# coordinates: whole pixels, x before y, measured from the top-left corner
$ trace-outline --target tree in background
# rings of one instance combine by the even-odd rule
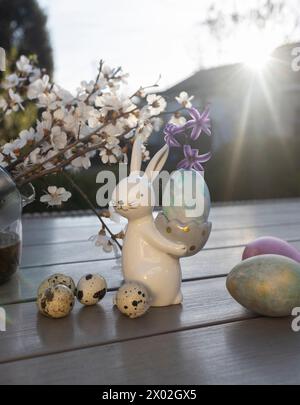
[[[254,0],[250,1],[224,0],[221,2],[215,0],[211,0],[208,4],[199,23],[199,47],[201,51],[202,42],[209,42],[216,62],[217,62],[221,55],[225,64],[240,61],[247,61],[247,54],[250,58],[261,57],[266,53],[270,53],[276,48],[287,43],[298,41],[300,36],[300,16],[299,12],[300,4],[300,0]],[[207,56],[200,53],[200,61],[201,68],[205,63]]]
[[[47,72],[51,75],[53,71],[53,67],[52,48],[49,39],[49,35],[46,27],[47,17],[38,4],[36,0],[0,0],[0,46],[6,50],[9,59],[17,59],[22,54],[28,55],[35,54],[39,61],[39,65],[47,70]]]
[[[0,46],[5,49],[7,57],[6,69],[8,73],[14,74],[13,68],[20,55],[27,55],[33,60],[38,61],[39,66],[44,69],[51,76],[53,72],[53,65],[52,48],[49,39],[49,35],[46,27],[47,17],[38,4],[36,0],[0,0]],[[37,110],[33,103],[29,102],[24,105],[24,110],[19,109],[17,112],[13,112],[3,120],[0,120],[0,145],[4,144],[14,137],[23,129],[29,128],[36,118]]]

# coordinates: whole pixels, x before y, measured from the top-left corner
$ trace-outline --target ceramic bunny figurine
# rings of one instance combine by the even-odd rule
[[[152,298],[151,306],[165,306],[182,303],[181,282],[181,270],[179,258],[185,255],[188,247],[178,242],[172,241],[164,237],[156,227],[152,213],[155,203],[153,185],[153,181],[159,173],[168,157],[169,147],[166,145],[158,151],[149,163],[144,174],[140,173],[142,158],[142,142],[138,137],[133,146],[130,175],[119,183],[112,194],[112,204],[117,212],[122,216],[128,219],[127,229],[123,243],[122,260],[122,270],[125,281],[135,281],[144,284],[148,289]]]

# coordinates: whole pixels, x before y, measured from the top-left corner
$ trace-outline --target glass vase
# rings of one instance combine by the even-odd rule
[[[12,275],[17,271],[20,265],[22,246],[22,208],[29,203],[33,201],[35,196],[33,187],[30,185],[30,195],[22,195],[10,175],[4,169],[0,167],[0,284],[2,284],[9,280]]]

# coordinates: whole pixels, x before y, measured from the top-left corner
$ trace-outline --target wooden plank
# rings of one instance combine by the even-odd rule
[[[37,288],[44,279],[55,273],[62,273],[70,275],[74,280],[78,281],[83,274],[98,272],[103,275],[109,282],[110,289],[115,289],[120,286],[122,279],[120,264],[120,260],[105,260],[101,261],[95,261],[84,263],[73,263],[60,265],[37,267],[22,269],[7,283],[0,287],[0,305],[18,302],[34,300],[36,295]],[[192,257],[182,259],[182,270],[183,280],[186,281],[226,275],[241,259],[243,248],[241,247],[227,249],[205,250]],[[293,242],[292,245],[300,250],[300,242]]]
[[[283,200],[271,200],[252,202],[244,202],[228,204],[217,206],[213,205],[210,216],[210,218],[216,225],[215,229],[219,229],[255,225],[254,226],[275,224],[292,223],[299,217],[300,211],[300,199],[285,199]],[[88,215],[86,216],[71,216],[57,217],[41,216],[37,217],[31,216],[25,216],[23,220],[24,224],[28,230],[39,229],[41,220],[43,224],[43,229],[89,226],[93,226],[97,221],[94,215]]]
[[[75,242],[87,242],[92,235],[97,235],[101,228],[100,222],[96,221],[95,220],[94,225],[86,226],[67,227],[63,228],[59,227],[55,228],[55,227],[43,229],[45,228],[41,219],[40,228],[35,230],[27,230],[26,224],[23,228],[23,246],[31,246],[47,244],[55,244]],[[122,223],[122,225],[114,224],[111,220],[108,224],[111,231],[116,234],[126,227],[126,223]],[[76,217],[72,220],[76,223]]]
[[[289,318],[274,319],[266,318],[250,320],[166,334],[63,353],[39,357],[0,365],[0,384],[102,384],[106,385],[117,384],[190,384],[300,384],[300,342],[299,335],[291,330]]]
[[[216,222],[213,222],[213,227],[212,232],[206,247],[210,248],[219,247],[226,243],[232,245],[244,243],[243,240],[247,241],[252,238],[263,235],[271,235],[287,239],[300,239],[300,222],[294,218],[293,222],[276,225],[277,224],[254,226],[255,220],[252,225],[247,227],[235,226],[237,224],[232,224],[232,228],[221,229]],[[27,231],[25,224],[23,238],[24,246],[29,246],[67,243],[78,242],[87,242],[92,235],[96,235],[101,230],[97,220],[93,226],[88,226],[44,229],[43,222],[40,225],[40,229]],[[108,224],[113,233],[117,233],[124,228],[126,224],[119,225],[109,222]],[[76,217],[73,222],[76,223]]]
[[[73,263],[79,261],[91,261],[113,257],[113,253],[109,254],[103,252],[102,248],[95,247],[93,242],[87,240],[89,236],[96,233],[98,230],[90,231],[86,234],[86,240],[67,243],[58,243],[59,237],[53,237],[57,243],[24,246],[22,262],[22,267],[28,267],[66,263]],[[287,226],[278,226],[254,228],[249,228],[226,230],[212,231],[209,239],[203,250],[235,246],[242,246],[258,237],[266,235],[278,237],[290,241],[300,239],[300,224],[294,224]],[[84,229],[76,228],[77,234],[73,228],[66,228],[65,232],[70,232],[69,237],[73,241],[76,237],[84,239]],[[34,237],[38,239],[38,233]],[[62,232],[66,236],[66,233]]]
[[[110,258],[114,258],[115,256],[114,252],[107,253],[103,252],[102,248],[95,246],[93,242],[88,241],[86,242],[79,242],[59,244],[52,244],[29,246],[23,248],[21,267],[23,268],[37,266],[41,266],[72,263],[79,262],[85,262],[99,260],[106,260]]]
[[[58,320],[49,319],[37,313],[36,303],[27,303],[4,306],[9,321],[6,332],[0,335],[0,362],[4,362],[22,358],[85,347],[130,339],[218,323],[253,317],[254,315],[244,309],[231,298],[225,287],[225,278],[207,280],[190,282],[183,284],[184,304],[161,308],[151,308],[145,316],[135,320],[131,320],[112,307],[112,301],[114,293],[108,293],[99,306],[85,307],[77,303],[70,317]]]

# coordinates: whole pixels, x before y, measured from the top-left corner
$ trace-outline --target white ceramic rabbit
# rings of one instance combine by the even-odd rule
[[[151,306],[165,306],[182,303],[181,282],[181,270],[179,258],[185,255],[188,249],[185,245],[166,239],[159,231],[155,225],[152,213],[155,200],[152,184],[168,157],[169,149],[167,145],[158,151],[149,163],[144,174],[140,173],[142,158],[142,141],[138,137],[133,146],[132,157],[129,177],[120,181],[112,195],[112,204],[117,212],[122,216],[128,219],[127,229],[123,243],[122,258],[122,270],[125,281],[135,281],[144,284],[148,289],[152,298]]]

